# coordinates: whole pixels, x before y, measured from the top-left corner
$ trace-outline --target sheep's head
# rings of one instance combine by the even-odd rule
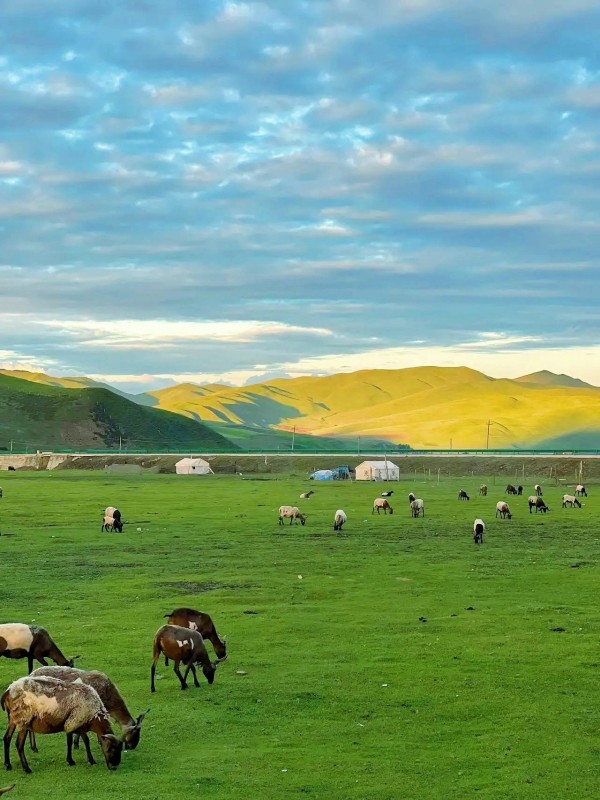
[[[108,770],[116,770],[121,762],[123,743],[120,739],[113,734],[105,734],[100,737],[100,743]]]
[[[301,514],[297,516],[300,520],[302,526],[304,526],[306,522],[306,515]]]
[[[123,745],[125,750],[134,750],[139,743],[141,734],[141,725],[146,715],[150,709],[146,710],[148,711],[141,713],[134,724],[127,727],[123,730]]]

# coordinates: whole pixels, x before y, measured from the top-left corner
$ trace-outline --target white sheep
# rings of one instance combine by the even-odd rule
[[[534,487],[534,489],[536,496],[541,497],[542,495],[542,489],[541,485],[537,484]]]
[[[483,520],[479,518],[474,520],[473,531],[474,540],[476,544],[483,543],[483,537],[485,530],[485,524]]]
[[[346,523],[347,519],[346,513],[342,510],[338,509],[335,514],[334,523],[334,530],[338,531],[342,531],[342,526]]]
[[[300,495],[300,499],[308,499],[315,493],[314,490],[310,490],[310,491],[305,492]]]
[[[107,713],[95,689],[79,681],[70,684],[54,678],[28,676],[12,682],[2,697],[0,702],[8,717],[8,725],[4,740],[5,768],[11,770],[10,755],[10,743],[15,730],[18,732],[16,746],[24,771],[31,772],[25,756],[25,742],[29,731],[40,734],[67,733],[67,763],[73,766],[72,747],[74,734],[79,734],[84,742],[89,764],[95,764],[89,742],[88,731],[96,734],[104,754],[107,767],[112,770],[117,768],[121,760],[122,742],[113,734]]]
[[[307,515],[302,514],[298,508],[294,506],[285,505],[279,507],[279,525],[284,525],[284,519],[289,517],[291,526],[298,519],[304,527]]]
[[[417,498],[410,503],[412,517],[418,517],[422,515],[424,518],[425,514],[424,501],[421,499]]]
[[[580,484],[576,486],[575,491],[575,495],[587,497],[587,493],[586,488],[584,485]]]
[[[578,498],[573,495],[565,494],[562,498],[562,508],[566,508],[568,504],[571,508],[576,507],[582,508],[582,505]]]
[[[393,513],[393,509],[388,500],[384,498],[379,497],[374,500],[373,504],[372,513],[376,510],[379,516],[380,510],[384,510],[384,514],[387,514],[388,510],[389,510],[391,516]]]
[[[508,503],[505,501],[499,501],[496,505],[496,517],[500,516],[502,518],[506,518],[511,519],[512,517]]]

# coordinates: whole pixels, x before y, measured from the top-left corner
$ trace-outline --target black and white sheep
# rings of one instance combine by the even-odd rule
[[[583,496],[587,497],[587,491],[585,486],[581,484],[580,484],[576,486],[575,491],[575,495],[579,496]]]
[[[343,526],[347,520],[347,515],[342,509],[338,509],[335,513],[334,522],[334,531],[341,531]]]
[[[582,506],[581,502],[577,497],[573,495],[565,494],[562,498],[562,508],[565,508],[569,505],[571,508],[576,507],[581,508]]]
[[[410,504],[411,513],[412,517],[416,518],[420,516],[425,516],[424,500],[416,498],[418,499],[413,500]]]
[[[107,531],[115,531],[121,533],[123,529],[123,524],[120,511],[114,507],[107,507],[104,512],[103,517],[103,523],[101,529],[102,532]]]
[[[473,533],[474,541],[477,545],[483,543],[483,539],[485,530],[485,524],[483,520],[479,518],[474,520],[473,529]]]
[[[528,497],[529,512],[530,514],[535,507],[536,513],[539,511],[545,513],[550,510],[546,504],[541,496],[537,495],[533,495]]]
[[[496,505],[496,517],[500,516],[500,517],[504,519],[506,518],[511,519],[512,517],[508,503],[505,501],[499,501]]]

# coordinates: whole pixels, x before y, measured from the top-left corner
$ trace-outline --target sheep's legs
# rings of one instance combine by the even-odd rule
[[[187,689],[187,685],[186,680],[189,669],[189,666],[187,670],[186,669],[185,677],[182,677],[179,667],[181,661],[174,661],[174,671],[179,679],[181,684],[181,689],[183,690]]]
[[[27,773],[31,773],[32,771],[27,761],[25,754],[25,744],[27,737],[28,733],[28,729],[26,728],[19,731],[17,736],[16,745],[17,750],[23,769]]]
[[[73,736],[72,732],[66,735],[67,745],[67,756],[66,761],[69,766],[74,766],[76,762],[74,760],[72,756]]]
[[[36,734],[32,731],[34,730],[29,730],[30,747],[31,747],[32,752],[37,753],[38,751],[35,735]]]
[[[80,735],[78,734],[74,734],[74,738],[73,743],[74,749],[79,749],[80,743]]]
[[[83,740],[87,758],[89,764],[95,766],[96,762],[91,751],[90,742],[87,733],[81,733],[80,735],[82,740]]]
[[[13,723],[9,723],[7,729],[3,738],[4,744],[4,762],[6,770],[11,770],[12,766],[10,760],[10,747],[11,741],[16,727]]]
[[[155,693],[155,678],[156,666],[158,659],[159,658],[155,658],[152,664],[151,671],[151,692]]]
[[[198,681],[197,675],[195,667],[193,663],[190,663],[189,667],[188,668],[188,672],[191,670],[193,677],[195,687],[199,689],[200,685]],[[186,672],[186,676],[187,678],[187,674]]]

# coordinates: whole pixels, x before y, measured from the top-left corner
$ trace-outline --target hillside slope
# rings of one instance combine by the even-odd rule
[[[323,377],[280,379],[245,387],[181,385],[150,393],[161,408],[199,420],[253,426],[272,427],[320,436],[371,436],[406,443],[415,448],[480,448],[487,445],[487,422],[491,420],[489,444],[494,448],[533,446],[538,442],[561,441],[560,447],[582,447],[582,440],[591,448],[600,447],[600,390],[594,387],[573,387],[548,381],[495,379],[467,368],[420,367],[401,370],[369,370]]]
[[[84,449],[118,447],[120,439],[123,447],[163,450],[167,448],[189,450],[233,449],[229,441],[216,432],[195,421],[165,412],[140,406],[106,389],[97,388],[81,389],[66,389],[0,374],[0,447],[9,448],[11,440],[15,449],[32,448],[42,450],[54,448]]]
[[[95,380],[86,376],[68,377],[61,377],[51,376],[42,372],[34,372],[22,370],[10,370],[0,369],[0,376],[12,377],[43,385],[67,389],[78,389],[99,388],[106,389],[140,405],[155,406],[155,399],[143,393],[137,394],[131,394],[120,390],[110,385]]]

